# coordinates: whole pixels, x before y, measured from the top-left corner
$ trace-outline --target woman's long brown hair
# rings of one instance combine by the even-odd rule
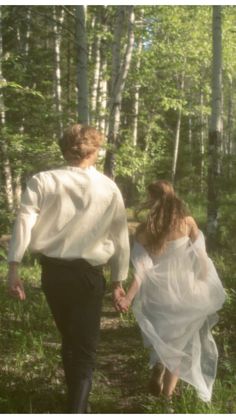
[[[149,209],[149,211],[146,222],[142,223],[138,228],[136,232],[136,238],[141,234],[145,234],[145,246],[152,252],[160,250],[164,247],[168,234],[172,231],[180,229],[182,223],[187,214],[187,211],[184,204],[176,194],[171,183],[165,180],[159,180],[150,184],[147,189],[149,193],[149,200],[144,204],[143,209],[145,208]]]

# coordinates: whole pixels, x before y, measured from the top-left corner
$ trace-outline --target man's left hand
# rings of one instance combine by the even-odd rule
[[[125,291],[122,286],[120,282],[117,282],[113,283],[113,304],[117,312],[123,312],[123,310],[119,303],[120,300],[126,295]]]

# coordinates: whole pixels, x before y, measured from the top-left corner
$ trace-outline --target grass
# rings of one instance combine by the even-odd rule
[[[43,294],[40,287],[40,267],[36,264],[24,266],[22,270],[27,296],[26,301],[22,302],[9,298],[6,292],[4,278],[8,267],[3,262],[0,271],[0,303],[1,307],[0,328],[0,361],[1,369],[0,392],[0,413],[64,413],[66,395],[63,374],[60,357],[60,338],[55,328]],[[108,283],[103,310],[101,338],[98,354],[98,363],[94,378],[94,382],[90,400],[93,413],[166,413],[167,406],[164,400],[155,398],[148,394],[147,387],[149,374],[148,367],[148,352],[143,348],[139,330],[131,313],[124,315],[117,314],[111,306],[111,291]],[[236,321],[236,293],[232,286],[236,278],[232,276],[231,265],[225,266],[220,257],[218,269],[222,272],[224,284],[229,284],[227,301],[220,315],[220,320],[214,332],[219,351],[218,375],[215,383],[212,402],[209,404],[201,402],[197,397],[194,389],[182,382],[178,385],[176,395],[174,399],[174,413],[236,413],[236,403],[235,399],[236,387],[236,333],[235,329]]]

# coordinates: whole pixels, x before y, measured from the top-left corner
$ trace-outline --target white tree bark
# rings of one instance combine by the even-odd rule
[[[213,6],[213,20],[212,24],[213,36],[213,54],[212,77],[212,107],[210,127],[210,132],[221,132],[222,126],[221,112],[222,110],[222,40],[221,17],[221,6]]]
[[[107,114],[108,96],[108,92],[107,71],[107,58],[105,53],[102,59],[102,61],[100,74],[99,83],[99,95],[98,99],[99,105],[99,129],[106,135],[108,134],[107,127],[108,129],[107,118]]]
[[[117,9],[117,13],[116,24],[114,32],[113,58],[112,73],[112,88],[110,104],[110,108],[108,134],[108,143],[114,146],[117,146],[120,123],[120,118],[122,94],[127,76],[130,66],[134,44],[134,25],[135,19],[134,10],[134,6],[119,6]],[[124,23],[124,14],[127,10],[128,14],[128,25],[127,44],[123,62],[121,64],[121,40],[123,27],[120,23]],[[107,150],[104,169],[107,174],[112,177],[114,176],[114,151]]]
[[[2,72],[2,66],[3,52],[3,48],[2,29],[2,6],[0,6],[0,107],[1,125],[4,126],[5,124],[5,115],[4,104],[4,100],[2,91],[1,86],[4,82],[4,80]]]
[[[54,82],[54,86],[55,106],[58,117],[59,129],[59,134],[61,137],[63,128],[62,125],[62,97],[61,74],[61,48],[62,32],[61,27],[63,23],[64,19],[64,11],[65,10],[61,9],[59,18],[57,15],[57,11],[56,10],[57,6],[53,6],[53,17],[54,25],[53,23],[54,41],[54,57],[55,63]]]
[[[135,84],[134,103],[134,110],[133,129],[132,138],[133,146],[137,146],[138,133],[138,129],[139,109],[140,87],[140,84],[138,80]],[[142,37],[140,36],[138,41],[137,52],[137,61],[136,65],[137,73],[139,72],[141,64],[141,57],[143,45]]]
[[[85,124],[89,124],[89,117],[88,94],[88,57],[87,44],[86,21],[86,6],[76,6],[76,37],[77,41],[78,61],[78,71],[77,75],[78,91],[78,122]]]
[[[214,248],[216,235],[218,224],[218,209],[217,186],[217,179],[220,173],[219,159],[221,146],[221,140],[222,120],[221,116],[222,104],[222,39],[221,16],[221,6],[213,6],[212,30],[213,32],[213,49],[212,72],[212,110],[209,131],[208,168],[208,197],[207,220],[208,243],[210,248]]]
[[[88,49],[88,62],[91,62],[93,47],[92,41],[90,44],[89,42]],[[94,32],[96,23],[96,14],[94,14],[94,16],[92,18],[90,26],[91,32],[92,33]],[[105,5],[104,7],[106,7]],[[86,11],[85,12],[86,14]]]
[[[201,192],[205,191],[204,190],[204,186],[205,158],[205,147],[204,128],[204,121],[203,110],[204,102],[203,93],[201,90],[200,97],[200,108],[201,106],[200,115],[200,154],[201,158],[200,167],[201,167],[200,171],[201,173],[200,174]]]
[[[177,117],[177,121],[175,135],[174,146],[174,150],[172,166],[172,182],[174,185],[176,174],[177,164],[179,151],[180,135],[181,124],[182,118],[182,104],[180,104],[178,111]],[[184,72],[181,76],[180,94],[181,98],[183,97],[184,87],[185,82],[184,77]]]
[[[29,52],[29,42],[31,34],[31,20],[32,16],[31,7],[29,7],[27,12],[26,21],[26,33],[25,50],[25,55],[28,56]]]
[[[94,50],[95,60],[94,75],[92,88],[91,97],[91,121],[92,125],[96,125],[98,128],[98,114],[97,110],[98,100],[98,89],[100,76],[101,68],[101,33],[100,33],[96,35],[95,48],[95,52]]]
[[[21,200],[22,193],[21,176],[21,172],[19,172],[15,178],[14,180],[15,180],[14,196],[15,200],[16,208],[19,208]]]
[[[6,119],[4,104],[4,99],[1,87],[1,85],[4,81],[2,70],[3,47],[2,30],[2,9],[0,5],[0,122],[1,128],[0,149],[2,157],[2,165],[5,183],[5,190],[7,206],[9,211],[12,211],[14,207],[14,199],[13,188],[12,173],[10,161],[8,153],[8,146],[5,138],[4,137],[4,131]]]
[[[182,107],[180,107],[178,111],[176,128],[174,144],[174,151],[172,167],[172,182],[174,185],[176,174],[177,164],[179,149],[180,133],[182,114]]]

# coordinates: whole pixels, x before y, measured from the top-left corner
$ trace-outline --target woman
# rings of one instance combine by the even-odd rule
[[[148,186],[149,200],[146,206],[149,210],[146,221],[139,226],[136,233],[136,239],[132,253],[132,260],[135,270],[134,279],[125,297],[120,299],[119,303],[122,311],[127,311],[134,298],[133,311],[144,338],[145,345],[151,347],[150,358],[150,365],[152,372],[150,383],[150,390],[157,396],[162,393],[168,398],[172,396],[179,378],[194,386],[202,400],[207,401],[211,399],[213,385],[216,373],[218,355],[217,348],[210,330],[217,320],[216,311],[220,309],[225,299],[225,293],[212,261],[208,258],[205,248],[204,236],[197,226],[193,218],[187,215],[183,202],[177,197],[171,184],[163,179]]]

